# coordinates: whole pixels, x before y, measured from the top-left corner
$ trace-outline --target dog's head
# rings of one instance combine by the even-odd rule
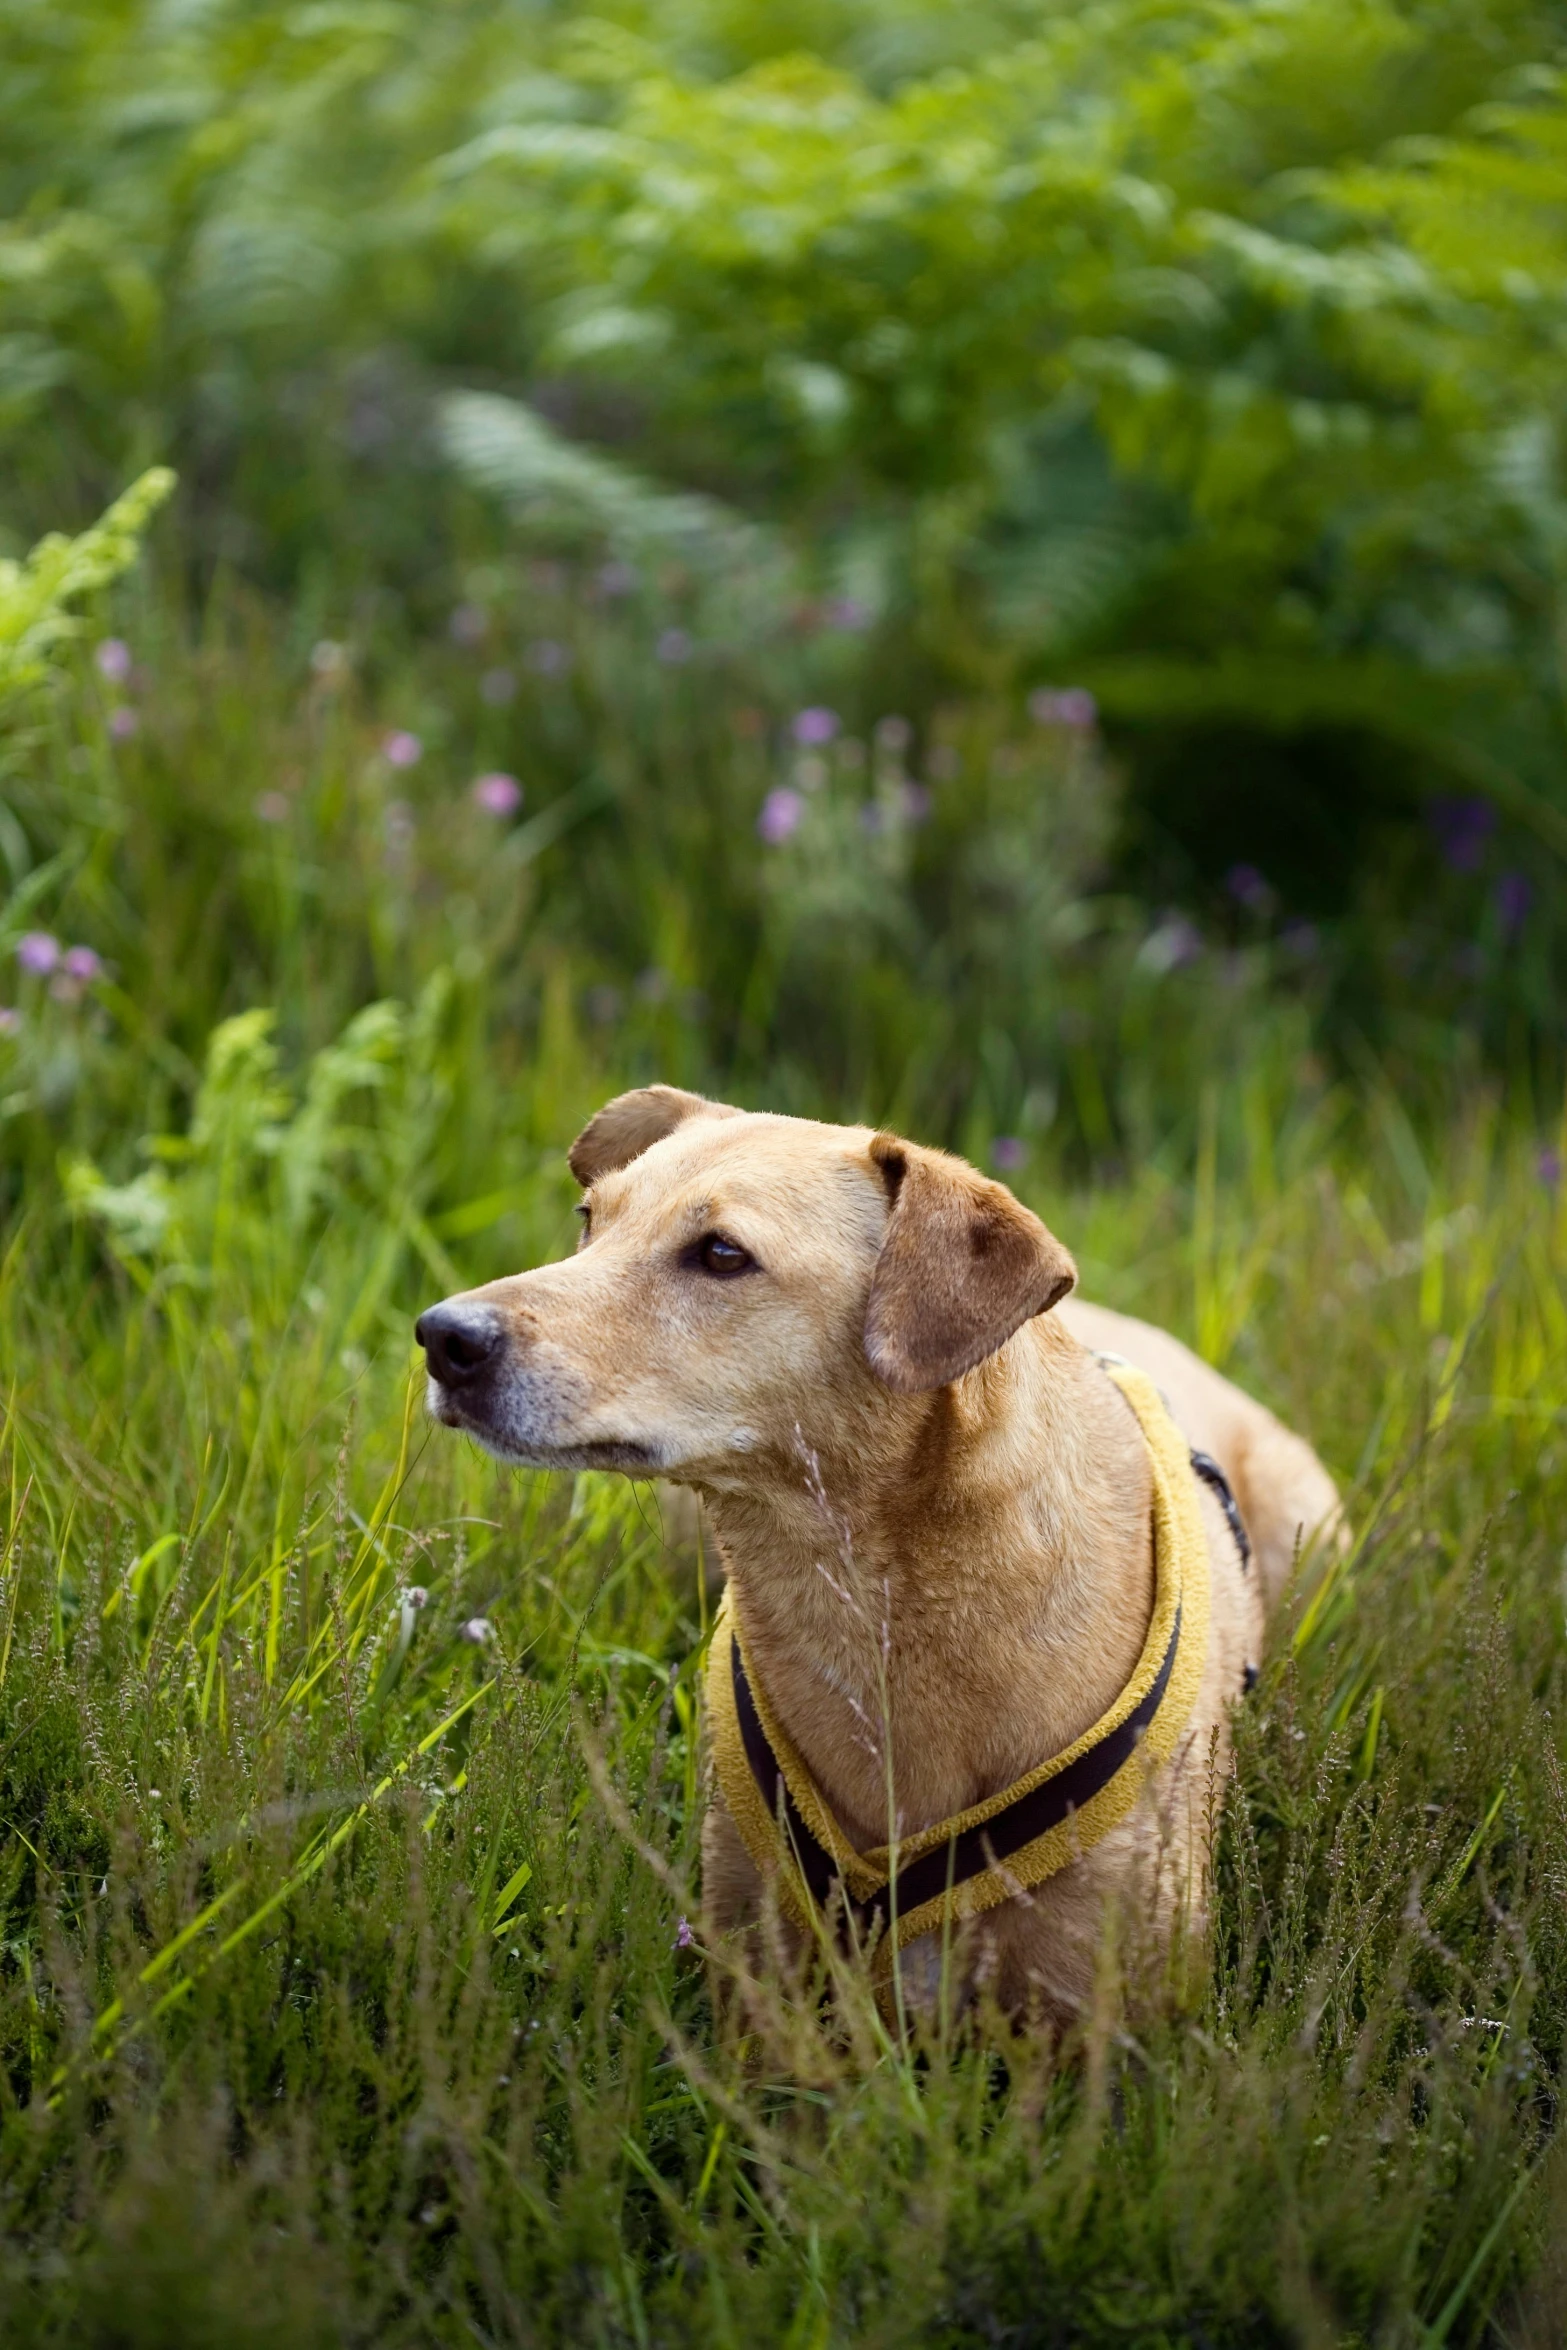
[[[767,1459],[795,1461],[801,1441],[823,1451],[900,1395],[936,1390],[972,1371],[1069,1290],[1076,1275],[1068,1252],[1010,1192],[953,1157],[881,1133],[736,1110],[664,1085],[619,1096],[591,1119],[568,1156],[583,1191],[581,1240],[575,1257],[448,1298],[419,1318],[433,1414],[509,1461],[545,1467],[603,1467],[721,1487],[747,1484]]]

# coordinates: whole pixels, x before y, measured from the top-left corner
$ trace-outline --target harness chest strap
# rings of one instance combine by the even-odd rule
[[[1078,1740],[990,1799],[897,1843],[861,1853],[846,1837],[749,1665],[730,1586],[721,1603],[706,1667],[707,1708],[719,1785],[747,1849],[799,1926],[825,1913],[838,1886],[850,1919],[862,1935],[895,1909],[895,1926],[878,1947],[886,1955],[946,1922],[970,1917],[1046,1880],[1098,1841],[1132,1812],[1148,1772],[1172,1757],[1195,1703],[1206,1657],[1209,1608],[1208,1552],[1189,1453],[1155,1386],[1140,1370],[1119,1364],[1106,1367],[1140,1421],[1148,1451],[1153,1485],[1154,1605],[1145,1644],[1131,1677],[1107,1712]]]

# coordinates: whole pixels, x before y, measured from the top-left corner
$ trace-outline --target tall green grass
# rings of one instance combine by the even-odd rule
[[[289,1078],[258,1015],[220,1029],[184,1128],[127,1182],[79,1158],[14,1221],[4,1267],[6,1552],[0,1595],[0,2276],[8,2342],[1543,2342],[1560,2324],[1537,2260],[1567,2212],[1552,2136],[1567,2000],[1561,1549],[1567,1212],[1531,1142],[1485,1106],[1424,1144],[1390,1097],[1289,1099],[1245,1067],[1210,1088],[1199,1139],[1086,1190],[1038,1168],[1022,1185],[1078,1251],[1089,1292],[1168,1321],[1310,1432],[1350,1486],[1356,1547],[1276,1625],[1265,1681],[1241,1717],[1211,1937],[1184,2002],[1122,2005],[1114,1951],[1080,2047],[1052,2053],[984,2021],[890,2037],[850,1982],[833,2033],[781,1987],[756,1994],[747,2050],[723,2039],[681,1917],[694,1918],[705,1569],[653,1490],[510,1474],[423,1423],[408,1321],[433,1291],[567,1246],[569,1193],[557,1152],[607,1073],[544,1054],[525,1104],[496,1114],[482,1033],[439,979],[410,1011],[365,1014]]]

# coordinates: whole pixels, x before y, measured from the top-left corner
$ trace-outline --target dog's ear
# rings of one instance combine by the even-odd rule
[[[868,1301],[864,1343],[873,1371],[890,1387],[908,1393],[932,1390],[956,1379],[996,1351],[1026,1321],[1055,1305],[1077,1279],[1073,1259],[1046,1227],[1007,1190],[955,1158],[879,1133],[869,1152],[888,1190],[891,1210]]]
[[[568,1164],[578,1183],[587,1188],[602,1175],[624,1167],[694,1114],[729,1117],[741,1115],[737,1110],[674,1087],[655,1085],[621,1094],[600,1109],[579,1134],[568,1152]]]

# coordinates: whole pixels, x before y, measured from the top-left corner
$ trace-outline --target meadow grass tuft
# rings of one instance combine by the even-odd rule
[[[568,1191],[553,1155],[523,1166],[492,1138],[480,1068],[444,1030],[441,987],[411,1012],[363,1015],[289,1082],[259,1016],[220,1029],[184,1136],[127,1185],[73,1161],[65,1210],[24,1213],[4,1261],[6,1544],[0,1594],[0,2280],[10,2341],[216,2342],[1546,2342],[1562,2307],[1531,2274],[1567,2209],[1552,2133],[1567,2000],[1561,1433],[1567,1213],[1526,1146],[1483,1107],[1423,1151],[1387,1108],[1281,1111],[1241,1072],[1194,1161],[1149,1159],[1118,1185],[1024,1184],[1078,1251],[1088,1292],[1168,1321],[1308,1430],[1349,1484],[1358,1540],[1280,1618],[1226,1791],[1213,1933],[1182,1999],[1121,2005],[1113,1949],[1081,2046],[1053,2054],[985,2020],[889,2038],[848,1984],[836,2033],[779,1989],[757,1992],[746,2051],[715,2032],[693,1919],[706,1572],[647,1487],[510,1474],[423,1422],[408,1323],[433,1286],[566,1244]],[[438,1069],[471,1200],[505,1199],[504,1227],[446,1212],[430,1158],[455,1146],[425,1106]],[[564,1141],[581,1104],[571,1090],[528,1113]]]

